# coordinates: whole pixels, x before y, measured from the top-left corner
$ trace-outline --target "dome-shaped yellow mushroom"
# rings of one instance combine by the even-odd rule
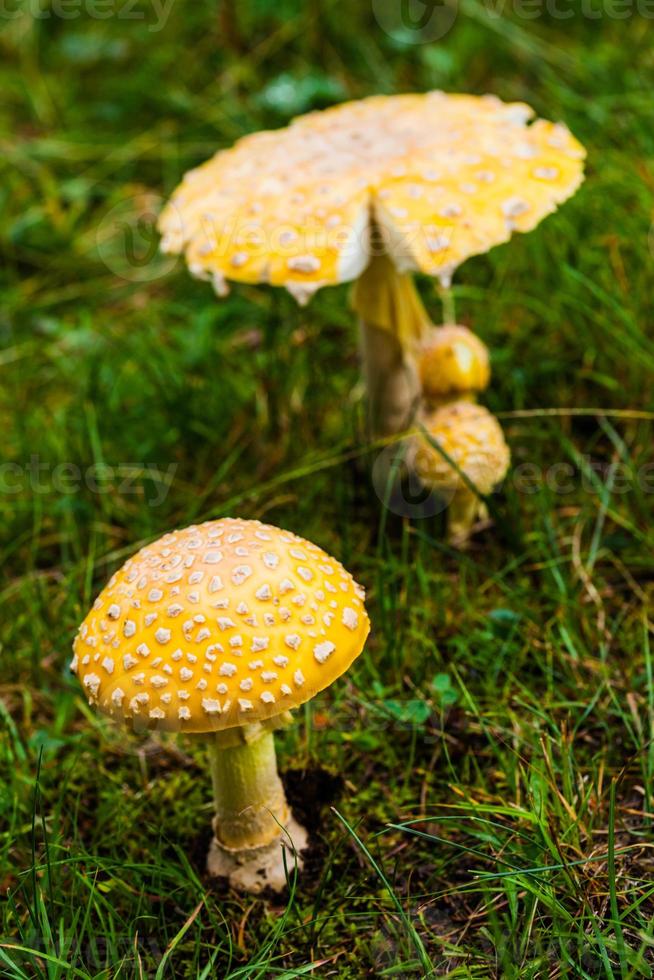
[[[91,704],[120,721],[138,727],[206,734],[209,743],[216,812],[210,870],[249,890],[284,886],[281,827],[289,829],[297,852],[306,842],[306,832],[291,820],[277,769],[272,731],[296,708],[337,679],[361,652],[370,628],[361,590],[341,564],[318,547],[292,533],[255,521],[223,519],[173,532],[141,550],[118,571],[96,599],[75,640],[73,666]]]
[[[430,439],[420,432],[412,437],[409,458],[412,468],[424,484],[449,498],[448,521],[448,536],[452,542],[460,546],[467,542],[473,522],[486,511],[480,497],[487,496],[505,478],[510,462],[510,452],[499,424],[492,414],[484,407],[470,402],[461,401],[447,404],[420,419]],[[432,444],[429,439],[438,444],[441,451]]]

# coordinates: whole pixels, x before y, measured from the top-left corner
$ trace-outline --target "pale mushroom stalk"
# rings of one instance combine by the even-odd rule
[[[233,852],[238,852],[265,846],[278,840],[288,820],[290,813],[277,767],[274,737],[272,731],[260,731],[249,735],[246,729],[236,729],[242,739],[239,743],[224,746],[224,736],[220,732],[209,739],[208,748],[215,806],[214,834],[219,845]]]
[[[456,547],[465,548],[469,541],[471,530],[477,521],[485,520],[488,515],[488,509],[482,499],[468,488],[462,487],[457,490],[449,504],[447,518],[447,536],[449,543]]]
[[[456,313],[454,295],[451,285],[447,284],[441,283],[439,289],[439,293],[442,306],[442,314],[443,324],[447,326],[452,325],[456,323]]]
[[[370,263],[355,284],[353,291],[353,306],[359,317],[363,368],[367,391],[371,434],[375,436],[391,435],[404,431],[410,423],[420,398],[420,384],[416,373],[412,352],[426,335],[432,325],[415,286],[412,275],[400,273],[391,259],[385,253],[372,258]]]
[[[292,815],[278,771],[273,731],[265,725],[254,724],[218,733],[210,737],[208,747],[214,801],[213,838],[207,862],[208,871],[212,876],[229,878],[235,886],[247,891],[259,891],[263,881],[278,891],[294,871],[302,868],[301,854],[308,844],[308,833]]]

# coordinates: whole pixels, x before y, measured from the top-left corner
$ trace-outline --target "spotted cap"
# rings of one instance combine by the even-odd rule
[[[321,286],[357,279],[370,259],[370,232],[373,220],[383,233],[385,247],[400,271],[419,270],[447,282],[463,260],[508,240],[514,230],[528,232],[575,191],[583,179],[584,150],[564,125],[533,119],[533,111],[523,103],[504,103],[494,96],[453,95],[434,92],[419,95],[375,96],[297,118],[288,128],[249,135],[187,174],[162,213],[159,224],[164,253],[184,253],[192,274],[212,281],[219,295],[227,291],[227,280],[285,286],[303,303]]]
[[[488,350],[481,340],[467,327],[459,325],[447,325],[431,329],[418,355],[418,370],[423,391],[427,398],[443,398],[458,393],[482,391],[487,387],[490,379],[490,366]]]
[[[482,495],[488,495],[506,474],[510,463],[510,452],[499,424],[493,415],[482,405],[461,401],[448,404],[424,416],[421,421],[431,438],[441,446],[444,452]],[[435,447],[421,433],[413,436],[408,456],[414,471],[426,485],[435,489],[455,491],[467,487],[461,475]]]
[[[266,720],[304,703],[344,673],[362,650],[370,628],[362,590],[340,563],[316,546],[294,534],[256,521],[223,519],[169,533],[128,560],[99,595],[75,638],[72,668],[79,677],[90,704],[111,715],[145,727],[200,733],[221,730]]]

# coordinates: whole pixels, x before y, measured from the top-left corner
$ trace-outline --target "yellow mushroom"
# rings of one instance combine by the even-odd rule
[[[412,436],[407,458],[412,468],[424,485],[441,493],[449,500],[448,517],[448,535],[450,542],[460,547],[467,543],[473,523],[476,519],[485,515],[485,507],[480,497],[488,496],[506,475],[510,461],[510,452],[498,422],[486,408],[470,401],[451,402],[424,416],[421,421],[430,438],[442,451],[437,448],[420,432]]]
[[[118,721],[137,728],[203,734],[208,742],[215,801],[214,838],[208,861],[210,873],[228,877],[235,886],[251,891],[285,886],[283,847],[291,848],[289,868],[307,843],[307,833],[291,816],[277,770],[272,730],[288,722],[288,712],[309,700],[346,671],[363,648],[369,629],[363,592],[340,563],[313,544],[289,532],[256,521],[223,519],[173,532],[141,550],[117,572],[97,598],[75,639],[73,667],[91,704]]]
[[[448,285],[455,270],[468,257],[509,239],[513,231],[528,232],[576,190],[583,178],[584,150],[564,126],[539,119],[531,123],[532,109],[521,103],[506,104],[494,97],[434,93],[393,96],[376,96],[300,117],[284,129],[249,135],[187,174],[160,216],[163,251],[184,254],[192,275],[210,280],[222,296],[229,280],[285,286],[302,303],[322,286],[356,280],[353,303],[361,321],[362,343],[374,431],[385,435],[405,429],[418,394],[418,385],[406,351],[428,331],[430,322],[414,287],[412,274],[418,270]]]
[[[453,398],[472,397],[487,387],[490,379],[490,366],[488,350],[481,340],[467,327],[453,324],[431,329],[418,353],[418,371],[424,397],[433,406]]]

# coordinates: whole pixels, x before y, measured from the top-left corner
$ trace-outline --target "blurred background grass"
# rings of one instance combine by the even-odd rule
[[[9,977],[441,977],[651,977],[654,940],[652,866],[654,687],[649,649],[652,560],[652,235],[654,140],[652,13],[645,3],[485,4],[463,0],[442,38],[379,25],[393,5],[307,0],[181,3],[5,2],[0,13],[0,421],[2,434],[0,508],[0,881],[2,889],[1,972]],[[517,473],[497,501],[499,523],[462,556],[443,546],[441,517],[412,521],[387,513],[371,488],[355,334],[345,288],[325,291],[302,311],[282,292],[240,287],[222,301],[155,250],[154,215],[183,172],[248,131],[283,125],[295,114],[350,98],[434,87],[528,101],[544,117],[564,120],[589,150],[588,180],[574,199],[532,234],[468,262],[456,277],[457,310],[493,350],[494,381],[486,403],[503,418]],[[307,709],[278,743],[291,798],[316,831],[314,853],[290,903],[238,898],[208,884],[202,868],[210,818],[210,789],[201,746],[118,734],[89,711],[67,669],[71,638],[96,590],[135,546],[175,525],[237,512],[287,526],[335,553],[367,587],[374,631],[366,653],[342,682]],[[440,306],[431,282],[420,286],[435,320]]]

